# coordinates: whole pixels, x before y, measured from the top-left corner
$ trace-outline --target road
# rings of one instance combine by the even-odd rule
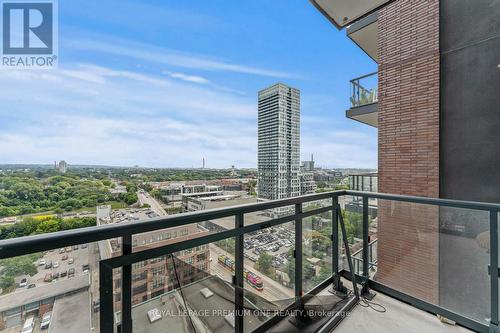
[[[141,205],[146,204],[148,204],[152,210],[160,216],[164,216],[168,215],[167,213],[157,200],[150,195],[149,193],[139,190],[137,193],[139,201]]]
[[[247,283],[245,283],[245,289],[257,294],[270,301],[273,301],[289,299],[294,297],[294,290],[284,286],[259,272],[253,268],[253,262],[245,258],[244,263],[245,268],[261,277],[264,283],[264,288],[262,292],[256,290]],[[210,255],[212,259],[211,268],[211,274],[218,275],[227,281],[232,281],[232,275],[231,271],[218,264],[217,259],[220,255],[226,255],[233,259],[235,257],[213,244],[210,244]]]

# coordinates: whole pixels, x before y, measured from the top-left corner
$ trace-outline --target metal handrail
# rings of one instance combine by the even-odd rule
[[[340,190],[271,201],[247,204],[223,208],[219,208],[201,211],[184,213],[141,221],[90,227],[10,239],[0,240],[0,259],[7,258],[42,251],[50,250],[61,247],[81,244],[83,238],[88,242],[92,242],[134,234],[152,231],[232,216],[241,213],[245,214],[275,208],[336,197],[344,196],[344,195],[405,202],[487,211],[500,211],[500,204],[425,197],[368,192],[345,190]]]
[[[138,252],[127,251],[121,256],[100,261],[100,272],[103,282],[109,283],[109,275],[114,267],[123,267],[122,273],[130,274],[130,264],[144,258],[161,256],[162,254],[175,252],[179,250],[235,236],[241,242],[244,235],[253,231],[293,221],[297,222],[295,241],[297,258],[302,258],[302,239],[297,231],[303,218],[330,211],[334,212],[332,216],[333,221],[332,240],[338,240],[338,230],[335,226],[340,208],[336,203],[341,195],[363,197],[363,269],[361,280],[365,293],[369,287],[379,290],[404,301],[410,301],[421,309],[444,315],[469,328],[483,332],[488,331],[488,326],[434,304],[429,304],[422,300],[415,302],[415,298],[370,279],[368,271],[370,265],[368,258],[369,249],[368,236],[368,199],[375,199],[477,210],[489,212],[490,230],[490,249],[498,249],[498,215],[500,211],[500,204],[391,194],[342,190],[284,199],[188,213],[136,222],[106,225],[4,240],[0,241],[0,259],[18,256],[77,244],[93,242],[120,237],[125,245],[131,243],[132,235],[226,217],[235,217],[235,228],[228,230],[180,242]],[[292,205],[296,206],[293,214],[250,225],[243,225],[244,214]],[[498,326],[498,274],[490,274],[491,312],[490,327],[495,330]],[[332,205],[304,212],[302,210],[303,203],[332,198]],[[332,280],[339,289],[341,285],[335,277],[339,275],[338,266],[338,243],[333,241],[333,270]],[[302,282],[301,272],[302,266],[296,265],[296,297],[300,298]],[[498,251],[490,251],[490,267],[498,267]],[[124,305],[131,296],[131,289],[124,286],[122,288]],[[243,260],[242,246],[238,246],[238,257]],[[131,314],[124,311],[124,325],[126,317],[130,320]],[[241,261],[239,269],[242,273]]]
[[[154,218],[143,221],[127,222],[69,230],[3,240],[0,241],[0,259],[8,258],[31,253],[50,250],[66,246],[77,245],[82,243],[82,239],[85,239],[87,243],[135,234],[153,231],[227,217],[266,210],[308,202],[332,198],[332,196],[340,196],[346,193],[341,189],[340,191],[327,192],[277,200],[246,204],[223,208],[219,208],[207,210],[178,214],[165,217]]]

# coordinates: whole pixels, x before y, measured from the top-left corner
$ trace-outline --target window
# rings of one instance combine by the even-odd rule
[[[152,272],[153,276],[164,275],[165,273],[165,266],[157,266],[159,267],[154,267],[152,268]]]
[[[142,280],[147,278],[147,271],[143,271],[141,272],[132,274],[132,279],[133,281],[137,281]]]
[[[165,278],[163,277],[155,277],[153,281],[153,289],[159,288],[164,286],[165,284]]]
[[[139,269],[145,266],[147,262],[146,261],[143,261],[135,263],[132,265],[133,270]]]

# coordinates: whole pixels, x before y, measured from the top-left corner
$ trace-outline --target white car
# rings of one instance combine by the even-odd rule
[[[51,320],[51,311],[50,311],[46,313],[45,313],[42,318],[41,322],[40,329],[47,329],[49,327]]]
[[[46,260],[44,259],[42,259],[40,260],[38,265],[40,266],[44,266],[46,264]]]
[[[52,267],[54,268],[58,268],[59,267],[59,263],[57,261],[55,262],[54,263]]]
[[[26,320],[21,331],[21,333],[32,333],[34,328],[35,320],[36,319],[32,316],[31,316],[26,319]]]

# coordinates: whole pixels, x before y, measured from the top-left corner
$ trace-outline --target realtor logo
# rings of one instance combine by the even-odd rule
[[[1,5],[2,31],[1,35],[2,39],[2,67],[7,68],[48,68],[55,67],[57,60],[57,33],[56,2],[48,0],[30,1],[8,0],[2,0]]]

